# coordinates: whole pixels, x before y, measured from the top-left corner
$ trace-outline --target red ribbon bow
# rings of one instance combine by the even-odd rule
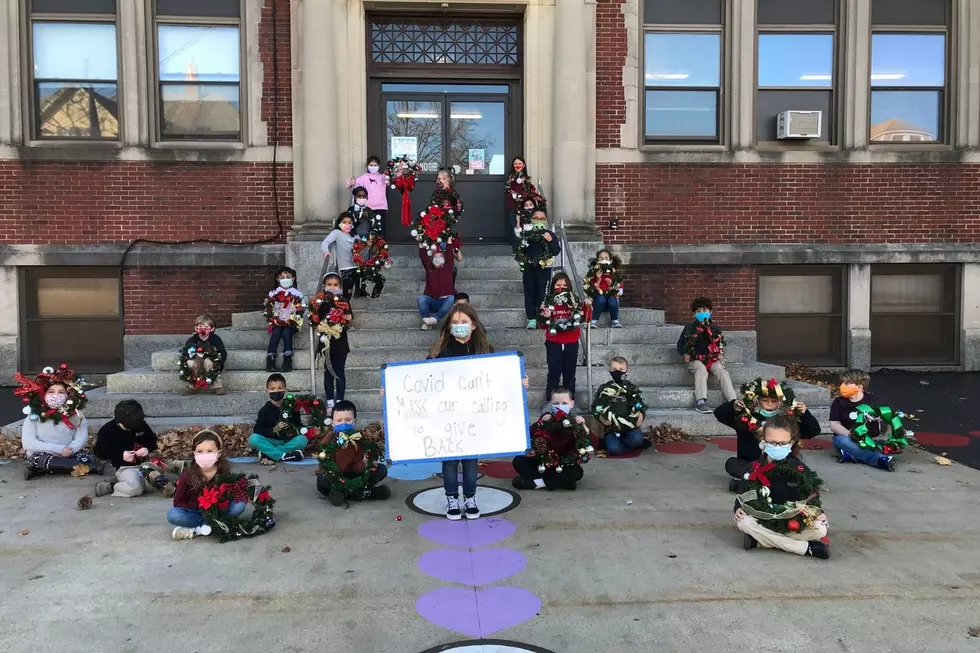
[[[765,465],[760,465],[757,461],[753,463],[753,470],[749,475],[748,480],[760,482],[764,487],[771,487],[771,483],[765,474],[775,468],[775,463],[770,462]]]

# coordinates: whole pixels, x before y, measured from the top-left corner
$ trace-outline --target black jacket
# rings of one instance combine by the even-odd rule
[[[183,351],[185,352],[191,347],[196,347],[205,345],[209,345],[215,348],[221,354],[221,362],[224,367],[227,363],[227,351],[221,339],[217,334],[212,332],[207,340],[202,340],[196,333],[189,338],[185,343]]]
[[[321,321],[325,321],[331,310],[336,307],[353,316],[353,312],[349,301],[344,300],[342,296],[336,296],[333,302],[329,302],[325,301],[321,303],[317,312]],[[349,354],[350,350],[348,335],[349,326],[345,326],[342,331],[341,335],[330,343],[331,351],[337,351]],[[319,333],[316,336],[316,355],[321,356],[325,347],[319,339]]]
[[[476,355],[473,344],[472,339],[465,343],[461,343],[455,338],[450,338],[445,346],[436,358],[438,359]],[[493,346],[490,346],[490,353],[494,352]]]
[[[276,432],[275,427],[279,422],[284,421],[282,417],[282,407],[277,407],[269,400],[259,411],[252,432],[270,439],[285,440],[291,439],[295,434],[289,431]],[[288,421],[298,427],[301,427],[301,417],[298,411],[295,410]]]
[[[98,458],[109,461],[116,468],[138,465],[146,459],[137,459],[132,462],[125,461],[122,456],[124,452],[145,448],[151,453],[157,449],[157,437],[144,420],[135,431],[127,431],[121,428],[115,420],[111,420],[102,426],[99,431],[94,451]]]
[[[735,430],[737,438],[737,457],[742,460],[753,461],[758,460],[762,453],[759,447],[759,440],[754,432],[750,430],[739,420],[740,416],[735,410],[734,401],[723,403],[714,410],[714,415],[719,422]],[[808,409],[801,417],[799,421],[800,435],[802,439],[810,439],[820,434],[821,429],[819,423]],[[753,414],[760,423],[767,418],[757,413]]]
[[[557,257],[561,252],[561,244],[554,232],[547,230],[544,233],[550,234],[552,239],[549,243],[542,238],[540,241],[529,241],[527,245],[524,249],[524,252],[528,258],[535,259],[542,258],[546,253],[551,257]]]
[[[686,343],[689,336],[695,333],[700,323],[696,321],[685,326],[677,342],[677,351],[682,357],[686,352]],[[694,345],[694,349],[695,355],[707,356],[709,343],[706,337],[703,336],[698,338]],[[718,335],[723,333],[721,329],[712,323],[711,326],[713,332]]]

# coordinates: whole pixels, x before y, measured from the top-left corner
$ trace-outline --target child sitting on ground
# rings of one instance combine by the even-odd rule
[[[830,425],[833,436],[833,445],[839,456],[838,461],[842,463],[849,462],[858,462],[889,471],[896,471],[894,456],[884,454],[876,450],[862,448],[852,439],[850,434],[857,424],[857,420],[850,416],[856,412],[857,407],[863,404],[874,406],[875,400],[872,394],[865,389],[869,386],[870,376],[865,371],[850,369],[840,375],[839,396],[832,403],[830,411]],[[880,430],[883,424],[877,421],[875,426]]]
[[[116,469],[115,478],[97,483],[95,496],[103,496],[113,492],[116,497],[135,497],[143,494],[144,486],[139,466],[149,460],[151,453],[157,450],[157,437],[146,423],[141,405],[136,400],[123,400],[114,407],[114,419],[104,424],[99,431],[94,451],[99,458],[112,464]]]
[[[583,417],[572,415],[574,404],[571,391],[561,386],[551,391],[549,410],[531,426],[532,448],[524,455],[515,456],[512,463],[518,474],[511,482],[516,489],[529,490],[545,488],[574,490],[584,474],[582,463],[587,462],[594,452]],[[569,424],[564,424],[564,420],[570,420]]]
[[[820,506],[819,489],[822,481],[801,462],[800,442],[795,423],[789,417],[780,415],[768,420],[763,429],[761,443],[764,453],[748,476],[748,488],[737,497],[734,516],[735,525],[744,534],[743,545],[746,550],[760,546],[764,548],[776,548],[799,555],[827,559],[830,554],[827,517]]]
[[[379,298],[387,281],[381,270],[392,267],[388,246],[383,238],[373,232],[364,237],[355,240],[352,251],[353,262],[358,266],[357,291],[357,297],[367,296],[366,284],[370,282],[374,284],[370,297],[374,299]]]
[[[327,498],[332,505],[339,506],[350,500],[384,500],[391,496],[390,486],[378,484],[387,477],[386,467],[383,463],[383,444],[366,432],[355,432],[356,407],[351,401],[337,401],[332,410],[332,431],[321,440],[322,451],[326,454],[321,460],[321,471],[318,475],[316,483],[318,491]]]
[[[692,301],[690,307],[695,321],[685,327],[677,343],[677,350],[687,365],[688,371],[695,377],[695,408],[698,412],[707,414],[713,412],[707,403],[707,382],[709,373],[716,377],[726,401],[732,401],[737,397],[730,378],[723,364],[725,343],[722,331],[712,323],[712,301],[702,296]]]
[[[167,513],[167,521],[175,527],[172,532],[172,538],[178,540],[210,535],[211,531],[199,506],[198,499],[202,493],[214,480],[230,474],[232,470],[227,459],[223,456],[221,439],[213,430],[203,430],[196,434],[192,442],[193,461],[184,468],[176,484],[176,491],[173,497],[173,506]],[[247,506],[247,502],[244,497],[238,501],[230,502],[225,513],[227,517],[234,518],[242,514]]]
[[[296,287],[296,271],[285,266],[276,272],[277,288],[269,292],[265,305],[265,315],[267,319],[270,336],[267,354],[266,372],[276,372],[276,358],[280,340],[283,345],[282,365],[278,370],[284,373],[292,371],[293,343],[293,337],[302,324],[305,308],[303,295]]]
[[[590,268],[584,280],[585,294],[592,299],[593,304],[590,328],[597,328],[599,320],[603,312],[609,311],[612,328],[622,328],[619,318],[620,300],[624,290],[621,269],[621,260],[604,249],[598,252],[595,259],[590,262]]]
[[[197,317],[195,321],[195,333],[185,343],[183,351],[187,353],[186,367],[189,375],[196,378],[212,378],[213,382],[208,385],[218,395],[226,394],[220,378],[221,371],[227,363],[227,351],[220,337],[214,333],[215,329],[215,322],[210,315],[205,314]],[[189,381],[185,394],[196,394],[201,388],[199,384]],[[206,352],[213,348],[214,352],[212,356],[195,356],[189,352],[201,349]]]
[[[288,421],[282,418],[282,409],[286,393],[286,380],[281,374],[271,374],[268,378],[266,384],[269,400],[259,411],[252,433],[248,439],[248,444],[259,452],[262,464],[274,464],[279,461],[288,462],[298,462],[304,459],[303,451],[308,443],[307,437],[299,434],[301,419],[299,411],[293,411]]]
[[[603,439],[608,455],[621,455],[633,450],[650,448],[651,442],[644,437],[640,427],[644,421],[647,408],[638,387],[626,379],[629,368],[628,360],[618,356],[610,359],[609,370],[612,380],[600,386],[597,391],[592,406],[592,413],[604,427],[605,434]]]

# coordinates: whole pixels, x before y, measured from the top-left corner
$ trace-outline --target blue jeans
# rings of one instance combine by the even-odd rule
[[[644,438],[640,429],[635,428],[628,431],[621,433],[614,432],[606,434],[604,438],[608,454],[611,455],[621,455],[627,452],[640,448]]]
[[[435,298],[422,295],[417,298],[418,308],[420,314],[422,318],[433,317],[438,321],[442,320],[452,307],[454,303],[454,297],[450,296],[443,298]]]
[[[290,357],[293,353],[293,327],[273,327],[270,336],[269,344],[267,352],[267,356],[272,357],[276,355],[280,341],[281,340],[283,344],[283,354]]]
[[[443,461],[443,467],[442,471],[444,482],[444,488],[447,496],[458,496],[459,486],[458,473],[458,469],[461,464],[463,479],[463,495],[466,497],[471,497],[475,495],[476,491],[478,468],[478,463],[477,459],[465,459],[461,460],[453,460]]]
[[[620,305],[618,296],[597,295],[593,299],[593,308],[592,321],[598,321],[602,313],[608,310],[611,321],[619,321],[619,311]]]
[[[871,466],[877,466],[877,461],[881,455],[879,452],[862,448],[848,436],[844,436],[835,434],[832,440],[834,448],[839,451],[843,451],[858,461]]]
[[[204,516],[200,510],[177,507],[171,507],[167,513],[167,519],[169,523],[175,526],[194,528],[203,525],[205,522]],[[245,510],[247,504],[243,502],[231,502],[225,515],[230,518],[237,517]]]

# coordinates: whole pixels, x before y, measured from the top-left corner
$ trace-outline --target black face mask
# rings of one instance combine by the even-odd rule
[[[615,383],[620,384],[627,378],[628,372],[619,370],[615,370],[610,372],[611,377]]]
[[[285,391],[279,391],[277,392],[269,392],[269,399],[275,402],[282,401],[285,396]]]

